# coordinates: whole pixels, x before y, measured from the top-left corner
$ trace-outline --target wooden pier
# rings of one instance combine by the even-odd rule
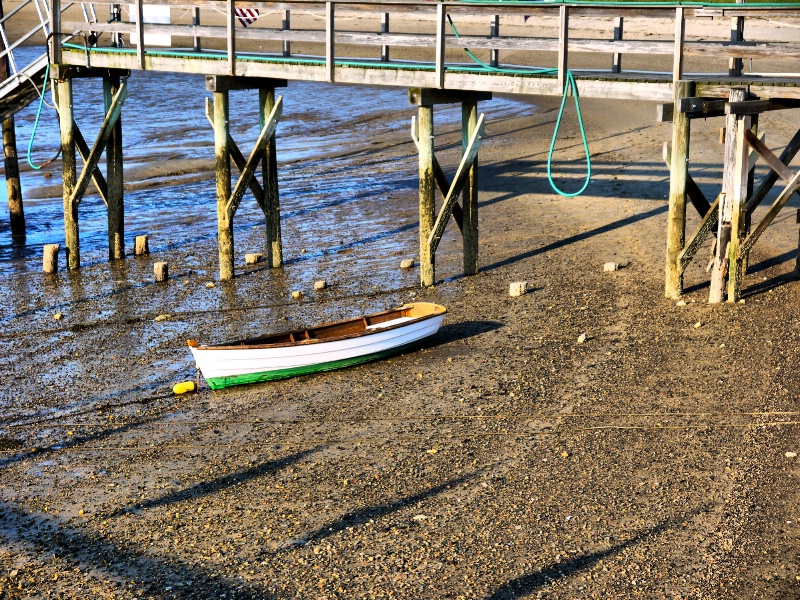
[[[720,301],[726,286],[728,300],[737,301],[747,254],[764,229],[800,185],[800,176],[785,167],[800,147],[800,131],[777,158],[757,138],[759,113],[800,107],[800,75],[797,62],[800,43],[748,37],[747,18],[800,19],[800,5],[768,6],[737,4],[630,6],[618,3],[421,2],[417,1],[260,2],[240,0],[175,0],[95,1],[90,12],[50,0],[46,26],[51,78],[56,87],[62,135],[65,229],[70,269],[81,266],[77,208],[90,180],[94,181],[109,209],[109,258],[124,257],[121,145],[125,79],[132,70],[204,74],[213,97],[207,115],[214,129],[217,172],[217,205],[221,280],[233,278],[233,220],[240,202],[249,190],[266,215],[266,259],[273,268],[283,264],[275,137],[283,105],[275,90],[298,80],[408,88],[410,103],[418,108],[410,131],[419,153],[420,243],[421,284],[435,284],[435,253],[451,216],[463,235],[465,274],[478,271],[478,156],[484,121],[478,105],[496,93],[560,97],[570,70],[583,97],[661,102],[673,121],[672,147],[667,150],[670,178],[665,294],[674,298],[682,293],[682,274],[704,239],[716,232],[717,254],[710,301]],[[714,203],[703,197],[689,174],[690,121],[697,116],[726,119],[725,179]],[[462,104],[463,158],[451,182],[434,155],[434,107],[445,102]],[[107,115],[96,144],[88,148],[72,115],[71,82],[77,77],[101,79]],[[256,89],[261,120],[259,138],[247,159],[230,135],[228,104],[229,90]],[[625,39],[626,20],[668,19],[672,26],[670,39]],[[762,222],[751,229],[751,213],[779,178],[787,185]],[[608,37],[601,39],[574,36],[581,22],[607,20]],[[686,197],[704,218],[700,229],[686,242]],[[731,25],[722,39],[697,34],[696,24],[720,21]],[[753,161],[762,158],[775,172],[753,193]],[[558,35],[542,38],[526,20],[551,20]],[[176,21],[153,23],[153,9],[173,9]],[[244,28],[237,10],[250,9],[256,21]],[[105,150],[109,170],[104,176],[96,165]],[[231,187],[231,159],[241,175]],[[598,55],[606,55],[606,65],[598,69]],[[0,89],[0,108],[10,96]],[[75,151],[84,162],[80,173]],[[436,188],[442,197],[437,213]],[[758,67],[745,70],[745,60]]]

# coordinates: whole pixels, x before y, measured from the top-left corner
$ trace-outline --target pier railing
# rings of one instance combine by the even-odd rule
[[[776,39],[753,39],[745,27],[745,19],[785,19],[800,25],[800,5],[762,8],[757,5],[626,7],[620,3],[516,5],[512,2],[426,2],[403,0],[388,2],[339,1],[335,2],[294,1],[276,3],[245,0],[103,0],[92,3],[99,16],[87,25],[77,5],[63,15],[59,0],[50,0],[53,38],[51,61],[85,64],[94,66],[195,72],[213,75],[263,76],[404,86],[453,87],[483,89],[492,75],[500,78],[490,91],[556,93],[563,89],[567,69],[598,82],[590,91],[595,95],[604,95],[603,89],[615,88],[608,95],[666,99],[674,81],[689,77],[708,80],[738,78],[798,81],[800,43]],[[629,39],[622,33],[633,24],[652,19],[668,20],[668,35],[641,34]],[[508,77],[553,80],[535,87],[508,84]],[[625,84],[660,84],[660,92],[627,90]],[[64,35],[78,31],[80,43],[64,43]],[[597,22],[607,23],[607,34],[597,29]]]

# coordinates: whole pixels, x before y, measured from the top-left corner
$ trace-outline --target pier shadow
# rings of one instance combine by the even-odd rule
[[[554,563],[547,567],[518,577],[503,584],[484,599],[487,600],[514,600],[518,598],[526,597],[547,586],[554,580],[570,577],[590,568],[599,562],[615,555],[630,547],[664,532],[679,526],[698,514],[709,511],[709,506],[703,506],[687,515],[669,519],[651,528],[638,532],[630,539],[601,551],[581,555],[565,561]]]
[[[40,513],[24,514],[8,501],[0,500],[0,516],[3,522],[1,532],[6,548],[12,549],[12,553],[29,553],[39,556],[54,555],[70,564],[98,585],[104,580],[110,580],[122,587],[134,577],[146,596],[166,598],[165,589],[175,586],[169,597],[176,598],[202,597],[207,598],[236,598],[242,600],[272,600],[276,598],[263,588],[229,575],[221,575],[187,560],[154,555],[152,551],[126,542],[119,543],[110,536],[92,532]],[[191,587],[182,587],[187,581],[191,581]],[[53,583],[53,589],[65,585]]]
[[[303,545],[328,538],[346,529],[358,527],[372,520],[378,519],[395,513],[409,506],[413,505],[440,494],[460,484],[471,480],[478,476],[480,472],[477,472],[450,479],[414,494],[402,497],[379,505],[367,506],[351,512],[347,512],[338,518],[317,528],[299,536]],[[281,548],[273,553],[285,551],[290,548]]]
[[[325,448],[325,446],[318,446],[279,459],[267,461],[248,469],[214,479],[210,481],[204,481],[185,489],[174,492],[131,506],[118,509],[107,516],[116,517],[122,514],[166,506],[185,501],[190,501],[222,491],[236,485],[242,484],[277,472]]]
[[[42,457],[53,452],[59,452],[76,448],[89,443],[101,441],[115,435],[128,432],[140,426],[156,422],[161,418],[149,418],[117,427],[110,428],[96,433],[80,436],[73,437],[66,441],[32,449],[24,451],[6,458],[0,459],[0,469],[5,468],[23,460]]]
[[[545,246],[522,253],[485,266],[480,269],[483,271],[491,271],[538,255],[583,241],[595,236],[610,232],[617,229],[636,223],[667,212],[668,208],[666,204],[645,212],[629,216],[619,220],[564,239],[553,242]]]
[[[454,342],[465,340],[478,335],[499,329],[505,326],[504,322],[494,321],[469,321],[452,324],[447,324],[441,327],[435,336],[428,338],[419,348],[433,348]]]

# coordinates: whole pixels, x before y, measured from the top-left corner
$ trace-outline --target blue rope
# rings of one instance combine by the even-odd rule
[[[37,166],[33,163],[31,155],[33,143],[38,126],[41,112],[44,101],[44,96],[46,91],[50,65],[49,60],[46,67],[46,68],[40,96],[40,100],[36,116],[32,133],[29,142],[27,150],[27,163],[35,170],[40,170],[44,165]]]

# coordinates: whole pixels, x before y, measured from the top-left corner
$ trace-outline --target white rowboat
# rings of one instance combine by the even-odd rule
[[[187,340],[198,367],[212,389],[285,378],[341,368],[379,359],[401,352],[437,332],[444,318],[447,308],[433,303],[418,302],[405,305],[401,308],[338,322],[320,325],[312,328],[262,336],[218,345],[201,345],[194,340]]]

